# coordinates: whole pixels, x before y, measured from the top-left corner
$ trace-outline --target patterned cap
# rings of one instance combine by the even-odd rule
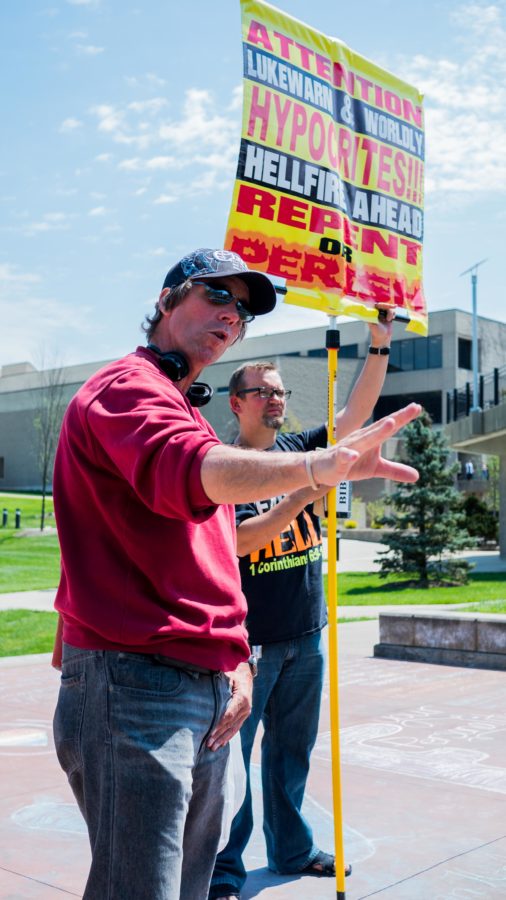
[[[276,291],[268,276],[263,273],[249,270],[246,264],[238,254],[228,250],[201,248],[185,256],[174,266],[168,272],[163,285],[163,289],[170,288],[183,283],[187,280],[192,280],[204,278],[206,281],[231,276],[239,277],[247,284],[250,294],[247,308],[255,315],[260,315],[270,312],[276,305]]]

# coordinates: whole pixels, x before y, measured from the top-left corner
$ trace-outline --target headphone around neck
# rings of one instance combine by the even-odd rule
[[[152,343],[148,343],[146,347],[156,353],[159,365],[161,369],[171,381],[176,382],[181,380],[187,376],[189,372],[189,368],[187,360],[184,355],[179,352],[175,351],[162,352],[159,347]],[[190,387],[186,394],[190,404],[194,407],[201,407],[209,403],[213,395],[213,389],[210,385],[200,382],[194,382]]]

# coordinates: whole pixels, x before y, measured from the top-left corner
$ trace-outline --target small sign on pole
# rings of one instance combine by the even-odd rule
[[[349,518],[351,514],[351,509],[352,489],[351,482],[347,481],[341,481],[337,487],[337,518]]]

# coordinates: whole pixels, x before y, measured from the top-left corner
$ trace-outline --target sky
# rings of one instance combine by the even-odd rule
[[[0,102],[3,136],[0,153],[0,364],[49,359],[64,365],[119,357],[143,341],[139,323],[151,312],[168,268],[192,248],[223,246],[240,141],[242,63],[239,0],[143,0],[142,5],[124,0],[18,0],[2,4],[0,46],[3,90]],[[426,147],[424,285],[429,310],[456,308],[471,311],[471,276],[458,277],[465,269],[486,258],[478,273],[478,312],[506,322],[506,302],[502,264],[506,256],[506,0],[465,2],[434,0],[317,0],[278,0],[277,8],[336,38],[425,93]],[[255,320],[248,333],[261,334],[327,323],[325,314],[281,304],[274,314]]]

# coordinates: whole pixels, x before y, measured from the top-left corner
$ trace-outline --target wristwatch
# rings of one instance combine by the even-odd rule
[[[248,665],[249,665],[251,674],[254,679],[258,675],[258,661],[256,655],[251,654],[247,661]]]
[[[369,346],[368,351],[369,354],[374,355],[388,356],[390,353],[390,348],[385,346],[381,347]]]

